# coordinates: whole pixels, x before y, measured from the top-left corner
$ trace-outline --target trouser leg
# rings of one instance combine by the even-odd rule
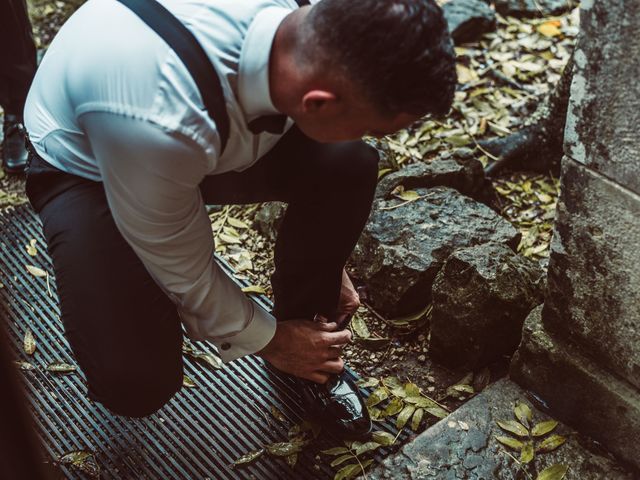
[[[0,104],[7,113],[22,117],[26,97],[36,70],[36,49],[33,39],[25,0],[1,0],[0,5]]]
[[[378,155],[374,149],[361,141],[326,144],[313,141],[293,127],[268,154],[247,170],[207,177],[200,187],[205,201],[212,204],[237,203],[249,203],[271,200],[279,200],[289,203],[277,239],[275,249],[275,271],[271,279],[275,302],[274,313],[277,319],[310,318],[317,312],[330,316],[334,314],[338,304],[342,270],[359,237],[369,215],[377,181]]]
[[[136,417],[146,416],[161,407],[182,386],[182,329],[175,306],[152,279],[135,253],[120,234],[112,218],[101,183],[63,174],[54,182],[58,187],[61,181],[67,181],[66,189],[46,202],[39,212],[50,255],[53,260],[57,288],[65,334],[77,361],[87,378],[89,398],[99,402],[117,414]],[[46,188],[39,190],[37,183],[50,179],[50,174],[33,175],[28,173],[27,189],[32,204],[36,205],[48,192]]]

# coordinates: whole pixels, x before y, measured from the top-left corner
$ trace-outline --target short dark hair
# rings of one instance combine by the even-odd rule
[[[406,113],[420,115],[431,113],[439,116],[447,113],[451,107],[457,80],[453,44],[441,8],[432,0],[322,0],[313,6],[307,19],[316,60],[319,55],[325,67],[337,68],[343,72],[348,80],[354,82],[379,111],[385,114]]]

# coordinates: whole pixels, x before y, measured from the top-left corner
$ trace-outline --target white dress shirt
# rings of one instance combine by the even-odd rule
[[[28,96],[24,116],[31,141],[42,158],[61,170],[103,183],[111,212],[118,228],[152,276],[175,303],[189,338],[214,342],[225,362],[261,350],[275,334],[275,318],[248,298],[213,261],[214,242],[209,221],[198,186],[204,176],[247,169],[274,146],[281,136],[268,134],[253,135],[246,124],[261,115],[277,113],[270,97],[268,75],[269,57],[276,30],[286,15],[298,6],[293,0],[159,0],[194,33],[220,76],[231,126],[229,139],[223,155],[219,155],[220,139],[215,125],[205,111],[197,88],[187,69],[165,42],[129,9],[115,0],[89,0],[62,26],[41,63]]]

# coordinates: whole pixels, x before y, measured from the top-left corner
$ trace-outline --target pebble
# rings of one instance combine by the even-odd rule
[[[418,358],[419,361],[421,362],[425,362],[426,360],[426,356],[424,355],[420,355]]]

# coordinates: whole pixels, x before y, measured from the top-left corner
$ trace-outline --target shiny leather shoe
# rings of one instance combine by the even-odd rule
[[[5,171],[9,173],[23,173],[26,168],[28,156],[25,145],[25,129],[18,116],[14,115],[6,114],[4,118],[3,132],[4,136],[2,143],[2,164]]]
[[[307,380],[297,379],[300,385],[303,402],[307,412],[311,415],[325,428],[338,437],[356,440],[367,436],[372,431],[372,423],[364,400],[359,391],[358,387],[345,371],[340,374],[332,375],[326,384],[319,384]]]

